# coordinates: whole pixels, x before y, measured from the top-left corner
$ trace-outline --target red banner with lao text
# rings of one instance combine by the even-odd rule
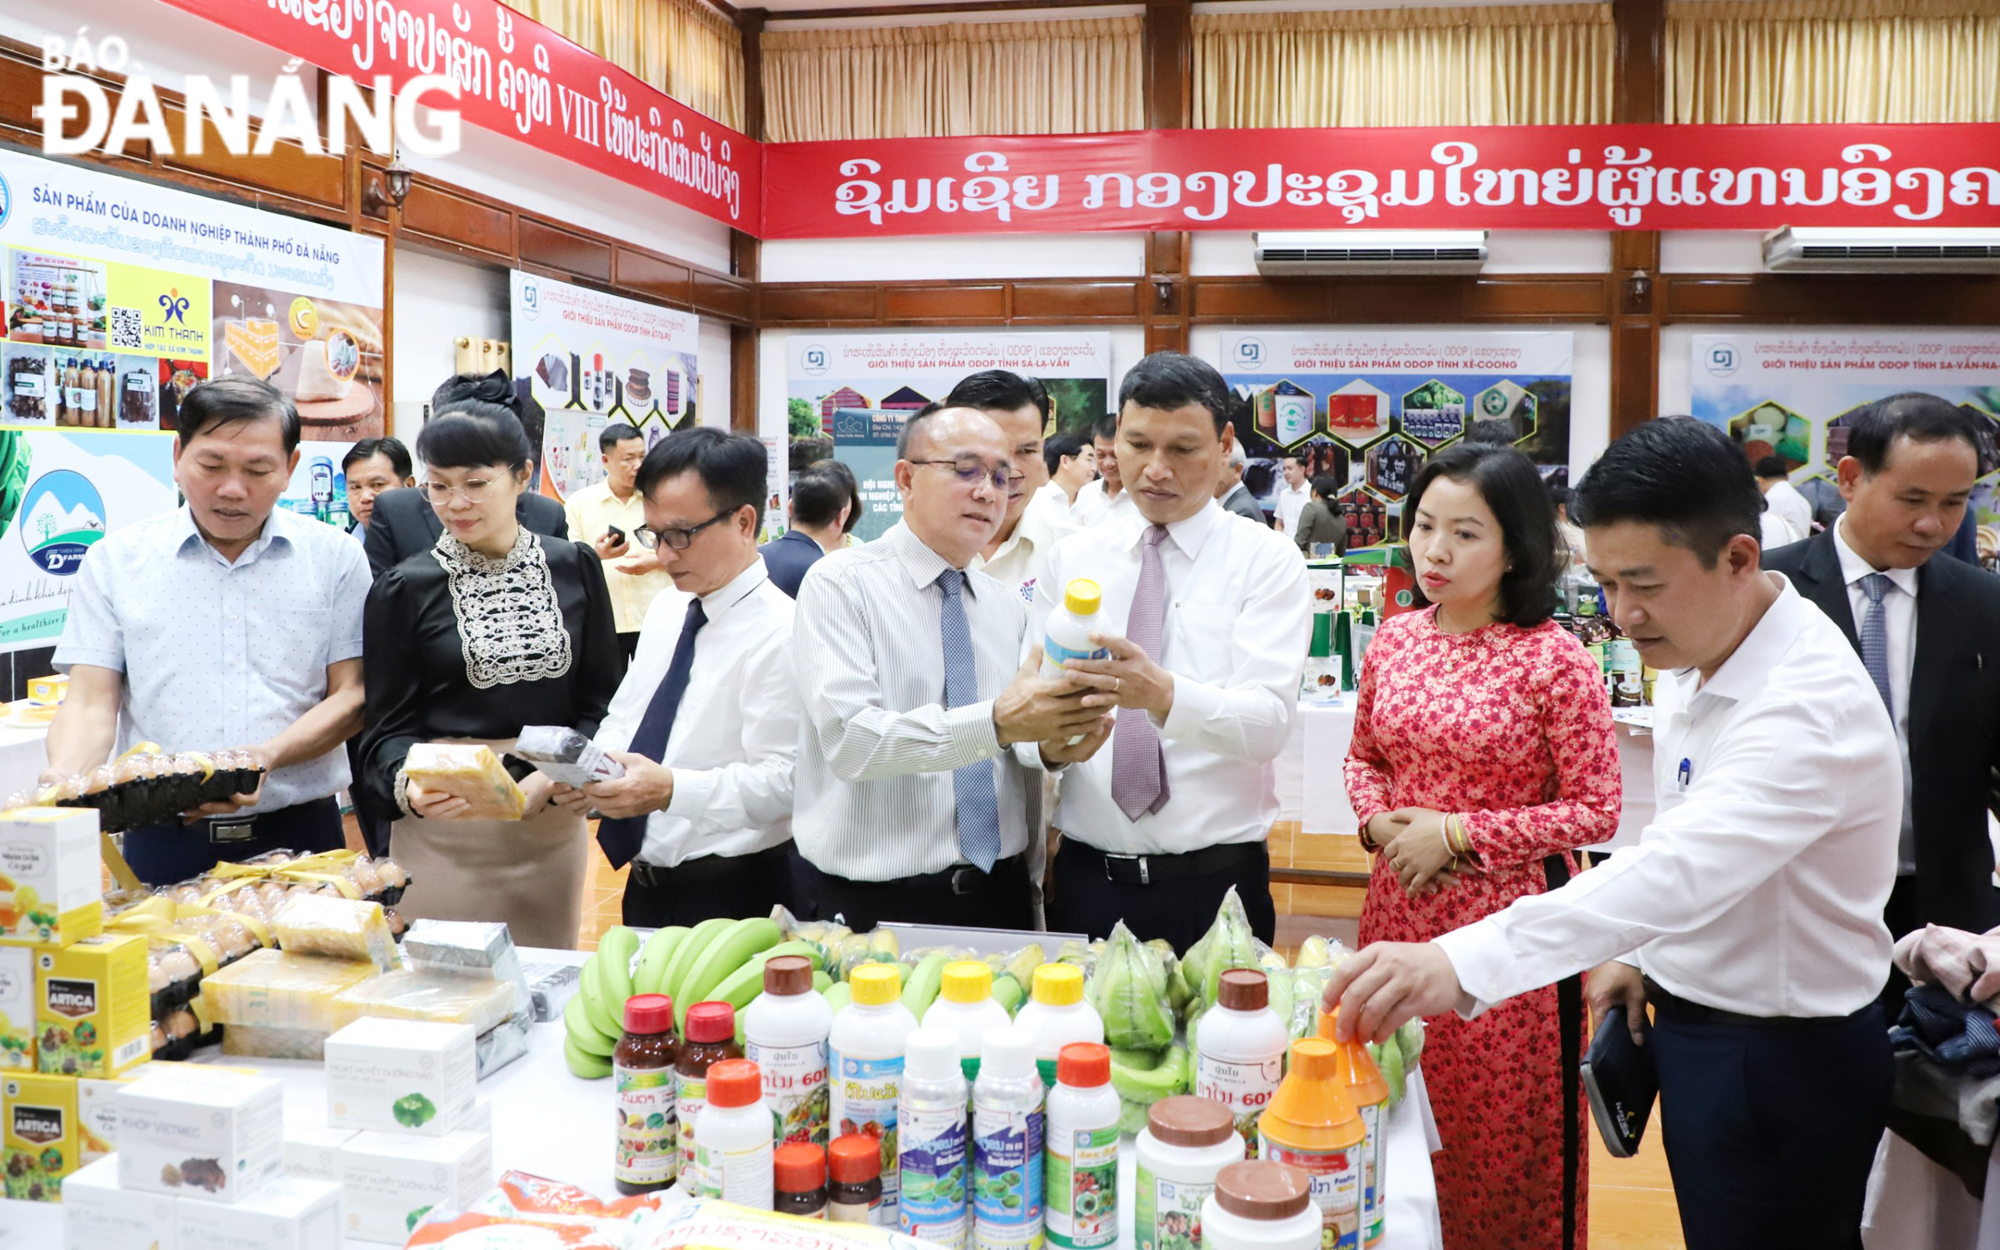
[[[945,234],[1290,229],[1766,230],[1781,226],[2000,227],[2000,125],[1629,126],[1191,130],[1082,135],[765,144],[764,184],[784,191],[765,202],[762,235],[767,238],[868,237]]]
[[[385,74],[398,90],[420,75],[445,74],[460,86],[458,109],[464,120],[656,194],[749,233],[757,231],[760,213],[760,145],[669,97],[618,67],[494,0],[166,0],[172,5],[364,85]],[[449,106],[440,96],[426,101]]]

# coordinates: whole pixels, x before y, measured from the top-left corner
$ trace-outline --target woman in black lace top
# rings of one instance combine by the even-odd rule
[[[517,760],[508,763],[527,796],[527,812],[519,822],[464,819],[465,801],[410,788],[402,770],[411,746],[424,742],[483,742],[502,754],[525,725],[561,725],[594,735],[622,675],[623,665],[601,563],[588,545],[533,534],[516,521],[516,499],[528,487],[530,450],[517,417],[496,405],[462,400],[455,411],[431,417],[416,443],[427,472],[425,488],[445,527],[435,546],[384,573],[369,595],[365,623],[364,673],[368,694],[357,801],[370,813],[393,821],[392,852],[413,880],[401,908],[408,917],[505,921],[519,945],[572,948],[578,931],[588,843],[583,819],[548,804],[550,781]]]

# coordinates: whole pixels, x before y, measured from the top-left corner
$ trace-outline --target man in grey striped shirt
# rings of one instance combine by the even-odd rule
[[[806,716],[795,783],[794,833],[802,904],[824,918],[841,912],[856,930],[871,927],[880,919],[1022,929],[1034,927],[1027,861],[1029,795],[1043,771],[1090,757],[1109,736],[1111,695],[1088,692],[1069,679],[1043,680],[1037,652],[1017,668],[1027,612],[1018,591],[969,566],[1006,514],[1009,450],[997,423],[980,411],[935,406],[910,417],[899,442],[895,479],[904,503],[904,518],[876,543],[831,553],[809,569],[798,595],[794,652]]]

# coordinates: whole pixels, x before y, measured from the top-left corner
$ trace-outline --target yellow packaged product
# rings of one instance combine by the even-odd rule
[[[472,1025],[476,1034],[484,1034],[506,1021],[516,1008],[515,984],[465,972],[434,969],[392,971],[342,993],[336,998],[334,1010],[337,1027],[344,1027],[362,1016]]]
[[[61,945],[103,932],[102,880],[98,813],[86,807],[23,807],[0,813],[0,945]]]
[[[60,1202],[62,1180],[80,1166],[81,1136],[78,1108],[78,1082],[72,1077],[10,1072],[0,1083],[0,1140],[5,1143],[4,1194],[8,1199]]]
[[[32,703],[45,706],[53,706],[61,704],[66,696],[70,681],[69,675],[64,674],[53,674],[31,679],[28,684],[28,698]]]
[[[203,979],[202,992],[212,1020],[225,1026],[225,1036],[237,1025],[331,1033],[335,1027],[334,999],[339,994],[379,974],[379,968],[366,960],[342,960],[282,951],[259,950]]]
[[[114,1078],[150,1057],[150,996],[148,988],[148,939],[137,935],[102,935],[36,953],[37,1064],[40,1071],[74,1077]]]
[[[25,947],[0,946],[0,1069],[35,1070],[36,1002],[35,951]]]
[[[394,940],[381,904],[315,894],[294,894],[282,903],[273,918],[273,928],[279,945],[286,953],[350,960],[366,960],[385,971],[397,966],[398,960]]]
[[[438,792],[465,799],[470,804],[465,819],[519,820],[525,809],[525,796],[493,751],[485,745],[420,743],[410,748],[403,770],[409,789]]]

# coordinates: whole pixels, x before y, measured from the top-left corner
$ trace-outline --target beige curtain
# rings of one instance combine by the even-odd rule
[[[1609,4],[1583,3],[1522,6],[1194,15],[1194,126],[1209,128],[1562,124],[1609,122],[1614,35]]]
[[[740,33],[728,19],[698,0],[508,0],[509,5],[706,116],[740,131],[744,123],[744,68]]]
[[[1142,129],[1141,19],[1127,18],[770,31],[761,40],[767,138],[780,141],[968,135],[1061,134]]]
[[[1666,116],[1669,121],[1687,123],[1925,123],[2000,121],[2000,0],[1782,0],[1748,3],[1737,0],[1669,3],[1666,48]]]

